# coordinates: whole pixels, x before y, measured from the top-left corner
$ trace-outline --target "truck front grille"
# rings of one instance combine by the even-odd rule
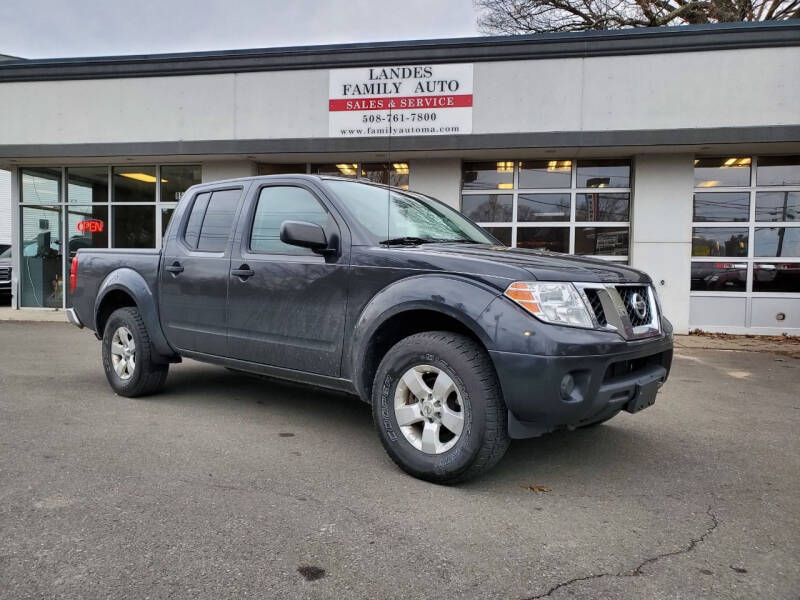
[[[11,273],[11,269],[8,267],[0,267],[0,281],[5,281],[10,279]]]
[[[646,325],[650,323],[652,319],[648,290],[646,286],[617,286],[617,290],[633,327],[638,327]]]
[[[600,326],[604,327],[608,324],[604,309],[597,290],[592,288],[586,288],[584,291],[596,318],[597,321]]]

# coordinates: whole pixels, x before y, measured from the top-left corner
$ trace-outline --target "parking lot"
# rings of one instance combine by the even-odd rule
[[[115,396],[107,386],[99,360],[100,347],[92,335],[61,323],[0,323],[0,597],[275,598],[796,598],[800,593],[800,360],[766,353],[679,349],[672,375],[655,406],[636,416],[624,414],[602,426],[513,443],[505,459],[487,476],[457,487],[442,487],[412,479],[398,470],[384,453],[372,426],[369,407],[347,396],[254,378],[190,361],[173,367],[164,394],[139,401]]]

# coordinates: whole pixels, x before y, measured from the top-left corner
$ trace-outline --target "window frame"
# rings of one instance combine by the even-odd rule
[[[746,263],[746,285],[744,291],[690,290],[690,297],[747,298],[746,322],[750,322],[751,298],[799,298],[800,293],[790,292],[753,291],[754,265],[759,264],[792,263],[800,265],[800,256],[790,257],[768,257],[756,255],[755,230],[761,228],[800,228],[800,222],[782,221],[760,221],[756,219],[756,201],[758,192],[777,191],[800,191],[800,185],[790,185],[782,186],[768,185],[758,186],[757,178],[759,155],[741,155],[750,159],[750,181],[748,186],[693,187],[693,193],[710,193],[745,192],[749,194],[749,212],[747,221],[694,221],[694,206],[693,204],[691,230],[692,236],[695,228],[735,228],[746,229],[748,233],[748,249],[747,256],[738,257],[718,256],[700,257],[690,256],[690,272],[692,264],[721,262]],[[697,159],[717,157],[696,156]],[[765,156],[784,156],[778,154]]]
[[[463,197],[472,195],[507,194],[512,195],[512,220],[492,222],[476,221],[481,228],[511,228],[511,247],[517,247],[518,235],[519,230],[527,228],[541,229],[546,228],[565,228],[569,229],[567,254],[581,256],[613,262],[628,263],[630,259],[631,243],[631,221],[634,199],[633,195],[635,172],[633,161],[630,157],[609,158],[604,160],[628,162],[630,187],[625,188],[613,187],[577,187],[577,172],[581,158],[555,157],[542,160],[571,161],[570,186],[558,188],[519,188],[520,163],[539,159],[518,158],[513,160],[514,169],[511,189],[472,189],[463,187],[463,173],[464,163],[473,162],[513,162],[506,159],[499,159],[495,161],[473,160],[462,160],[462,184],[459,200],[459,209],[463,214]],[[577,221],[576,217],[577,195],[592,193],[623,193],[628,195],[628,219],[624,221]],[[586,255],[575,255],[576,230],[580,228],[608,228],[613,229],[628,228],[629,246],[625,255],[592,254]],[[560,194],[569,195],[570,206],[568,219],[560,221],[521,221],[518,214],[519,196],[545,195],[543,194]],[[589,157],[583,160],[596,160]]]

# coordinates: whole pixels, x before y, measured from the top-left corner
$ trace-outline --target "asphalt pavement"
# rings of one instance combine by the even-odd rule
[[[60,323],[0,323],[0,598],[494,598],[521,599],[800,598],[800,360],[766,353],[678,349],[672,375],[654,406],[637,415],[623,414],[602,426],[514,442],[501,464],[483,478],[451,488],[415,480],[399,471],[384,453],[372,426],[369,406],[344,395],[253,378],[189,360],[172,367],[165,392],[148,399],[125,399],[111,393],[100,365],[100,346],[90,333]]]

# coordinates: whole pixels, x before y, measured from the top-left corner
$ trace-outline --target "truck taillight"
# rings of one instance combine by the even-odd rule
[[[70,293],[72,294],[75,292],[77,284],[78,255],[77,255],[72,258],[70,269],[69,281],[69,285]]]

